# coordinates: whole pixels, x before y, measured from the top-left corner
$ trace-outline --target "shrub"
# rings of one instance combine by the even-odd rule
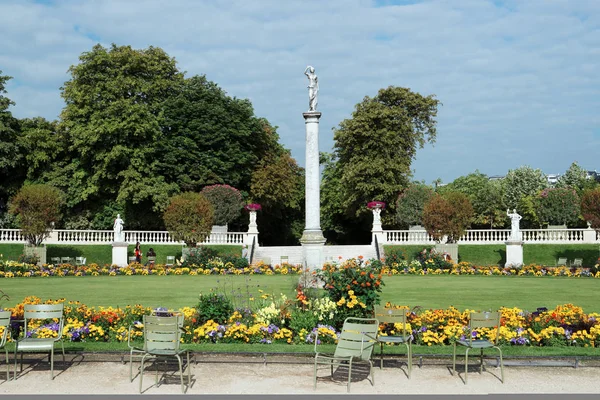
[[[9,213],[16,215],[23,235],[32,246],[39,246],[46,237],[48,237],[53,225],[59,221],[61,216],[61,209],[64,204],[64,196],[63,192],[53,186],[42,184],[24,185],[12,199],[9,206]]]
[[[188,247],[196,247],[197,243],[203,242],[211,232],[214,212],[211,204],[205,197],[200,194],[191,192],[187,192],[172,197],[168,206],[163,215],[164,222],[166,227],[173,239],[184,241]]]
[[[198,320],[200,326],[210,320],[220,324],[225,324],[234,311],[234,308],[231,300],[222,294],[211,292],[207,294],[200,294],[199,298],[199,302],[196,308],[198,311]]]
[[[381,278],[380,272],[369,263],[363,263],[362,258],[357,259],[350,259],[345,261],[339,265],[333,265],[327,264],[321,269],[316,271],[317,277],[323,282],[323,286],[331,300],[337,303],[339,308],[334,318],[334,323],[337,328],[341,327],[345,318],[350,317],[365,317],[372,314],[375,305],[380,303],[380,293],[384,284]]]
[[[187,267],[191,265],[204,266],[208,264],[209,260],[218,258],[225,264],[231,263],[235,269],[242,269],[249,266],[248,259],[239,256],[227,255],[220,255],[218,250],[202,246],[200,247],[190,249],[189,254],[181,266],[183,267]]]
[[[435,269],[433,270],[442,269],[452,269],[453,263],[445,259],[443,255],[438,252],[434,249],[425,249],[419,253],[417,259],[421,264],[424,269]]]
[[[441,195],[437,194],[432,197],[429,202],[425,205],[423,213],[423,223],[428,233],[435,240],[440,242],[444,236],[447,236],[447,243],[455,243],[463,235],[469,226],[474,214],[473,208],[469,199],[465,194],[458,192],[448,192]]]
[[[311,332],[313,328],[317,326],[318,322],[317,316],[310,310],[294,309],[291,313],[290,320],[288,325],[290,329],[294,332],[301,332],[303,329],[308,332]]]
[[[391,265],[395,263],[399,263],[402,261],[406,260],[406,256],[404,251],[402,249],[394,248],[389,248],[385,253],[385,262],[387,265]]]
[[[413,183],[403,191],[398,197],[396,211],[396,219],[399,224],[404,227],[421,224],[424,206],[431,198],[434,194],[433,189],[426,185],[418,183]]]
[[[236,219],[240,214],[243,206],[242,197],[238,190],[228,185],[211,185],[203,188],[200,193],[212,204],[214,212],[214,225],[225,225]]]

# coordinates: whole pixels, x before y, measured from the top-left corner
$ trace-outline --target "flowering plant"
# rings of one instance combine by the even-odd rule
[[[164,307],[158,307],[153,310],[153,314],[156,316],[161,317],[169,317],[173,316],[173,313],[168,310],[168,308]]]
[[[261,205],[257,203],[250,203],[252,204],[247,204],[244,208],[249,211],[256,211],[261,210]]]
[[[386,204],[384,203],[386,202],[378,201],[372,201],[368,203],[367,204],[367,208],[371,210],[374,209],[384,209]]]

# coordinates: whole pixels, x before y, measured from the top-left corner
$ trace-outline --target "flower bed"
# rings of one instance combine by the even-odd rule
[[[36,265],[11,261],[0,263],[0,277],[8,278],[19,277],[82,276],[112,276],[135,275],[224,275],[232,274],[241,275],[263,274],[261,275],[298,274],[302,272],[302,267],[297,265],[284,264],[272,266],[260,262],[244,268],[237,268],[231,263],[225,263],[219,259],[212,259],[205,265],[198,266],[194,265],[184,267],[159,265],[149,265],[145,266],[138,263],[134,263],[122,268],[115,266],[91,264],[83,266],[75,266],[67,264],[56,265],[46,264],[40,267]]]
[[[222,325],[211,320],[204,323],[199,322],[199,314],[195,308],[185,307],[176,311],[184,315],[183,343],[285,343],[294,344],[314,342],[315,332],[319,332],[318,338],[325,343],[336,343],[338,333],[328,322],[341,306],[336,306],[330,299],[302,300],[304,309],[291,310],[292,301],[282,297],[253,311],[237,309]],[[517,308],[501,308],[500,344],[511,346],[570,346],[597,347],[600,343],[600,313],[585,314],[581,307],[566,303],[551,310],[540,308],[531,313]],[[151,313],[151,308],[136,305],[123,308],[103,307],[89,307],[78,302],[65,303],[65,324],[63,330],[64,341],[76,341],[123,342],[127,340],[130,325],[132,340],[141,340],[143,334],[141,322],[143,315]],[[421,312],[414,310],[409,313],[408,324],[416,344],[427,345],[449,345],[456,339],[469,334],[466,330],[467,321],[470,310],[460,311],[451,307],[447,309],[426,310]],[[59,328],[55,321],[38,321],[26,335],[42,337],[56,337]],[[29,297],[22,303],[11,309],[13,320],[22,319],[24,304],[42,304],[41,298]],[[481,328],[473,332],[473,337],[494,339],[497,329]],[[401,327],[381,324],[380,334],[392,334]],[[299,321],[306,316],[314,316],[317,322],[311,327],[303,326]],[[18,333],[18,326],[13,322],[13,333]],[[44,303],[63,302],[63,300],[48,300]],[[395,307],[388,303],[387,307]]]

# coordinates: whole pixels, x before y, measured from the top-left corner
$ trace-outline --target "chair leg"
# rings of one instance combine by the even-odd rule
[[[483,349],[480,349],[480,375],[483,371]]]
[[[503,384],[504,382],[504,376],[503,365],[502,352],[500,348],[499,347],[495,347],[499,352],[500,361],[501,375],[501,380]]]
[[[132,366],[133,360],[133,350],[130,350],[130,375],[130,382],[134,381],[133,380]]]
[[[468,374],[468,354],[470,349],[468,348],[466,349],[465,358],[465,384],[467,384]]]
[[[456,362],[456,344],[454,341],[453,346],[453,364],[451,374],[452,376],[456,372],[455,368]]]
[[[380,369],[383,369],[383,342],[381,342],[380,345]]]
[[[51,373],[51,380],[55,379],[54,378],[53,371],[53,367],[54,355],[53,348],[52,348],[50,353],[50,357]]]
[[[317,360],[315,357],[314,368],[314,388],[312,389],[316,390],[317,382]]]
[[[5,347],[5,358],[7,370],[6,375],[6,381],[10,380],[10,376],[9,365],[10,367],[8,355],[8,351]]]
[[[178,355],[176,355],[176,357],[178,361],[180,378],[181,388],[182,393],[185,393],[184,389],[183,378],[182,361],[180,356]]]
[[[188,377],[188,388],[187,388],[188,390],[191,384],[191,369],[190,360],[189,351],[186,352],[187,359]]]
[[[144,371],[144,364],[146,357],[146,355],[145,354],[142,358],[141,362],[140,371],[140,380],[139,389],[140,395],[142,392],[143,373]]]
[[[368,360],[370,367],[371,376],[372,380],[372,386],[376,385],[375,384],[375,371],[373,367],[373,364],[371,360]]]
[[[347,388],[347,392],[350,393],[351,378],[352,368],[352,360],[349,361],[348,372],[348,379]]]
[[[63,366],[66,370],[66,361],[65,357],[64,344],[61,339],[62,356],[63,358]]]
[[[409,380],[411,378],[412,362],[412,354],[411,347],[412,347],[410,342],[406,343],[405,343],[407,347],[407,355],[408,359],[407,363],[408,377]]]

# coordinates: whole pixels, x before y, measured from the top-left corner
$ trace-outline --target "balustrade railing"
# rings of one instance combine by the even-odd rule
[[[113,230],[53,230],[43,243],[48,244],[108,244],[113,242],[114,234]],[[125,241],[130,244],[134,244],[139,241],[142,244],[183,244],[183,242],[173,240],[168,231],[124,231]],[[245,243],[246,232],[212,232],[202,244],[239,245]],[[0,243],[25,243],[26,241],[22,235],[20,229],[0,229]]]

